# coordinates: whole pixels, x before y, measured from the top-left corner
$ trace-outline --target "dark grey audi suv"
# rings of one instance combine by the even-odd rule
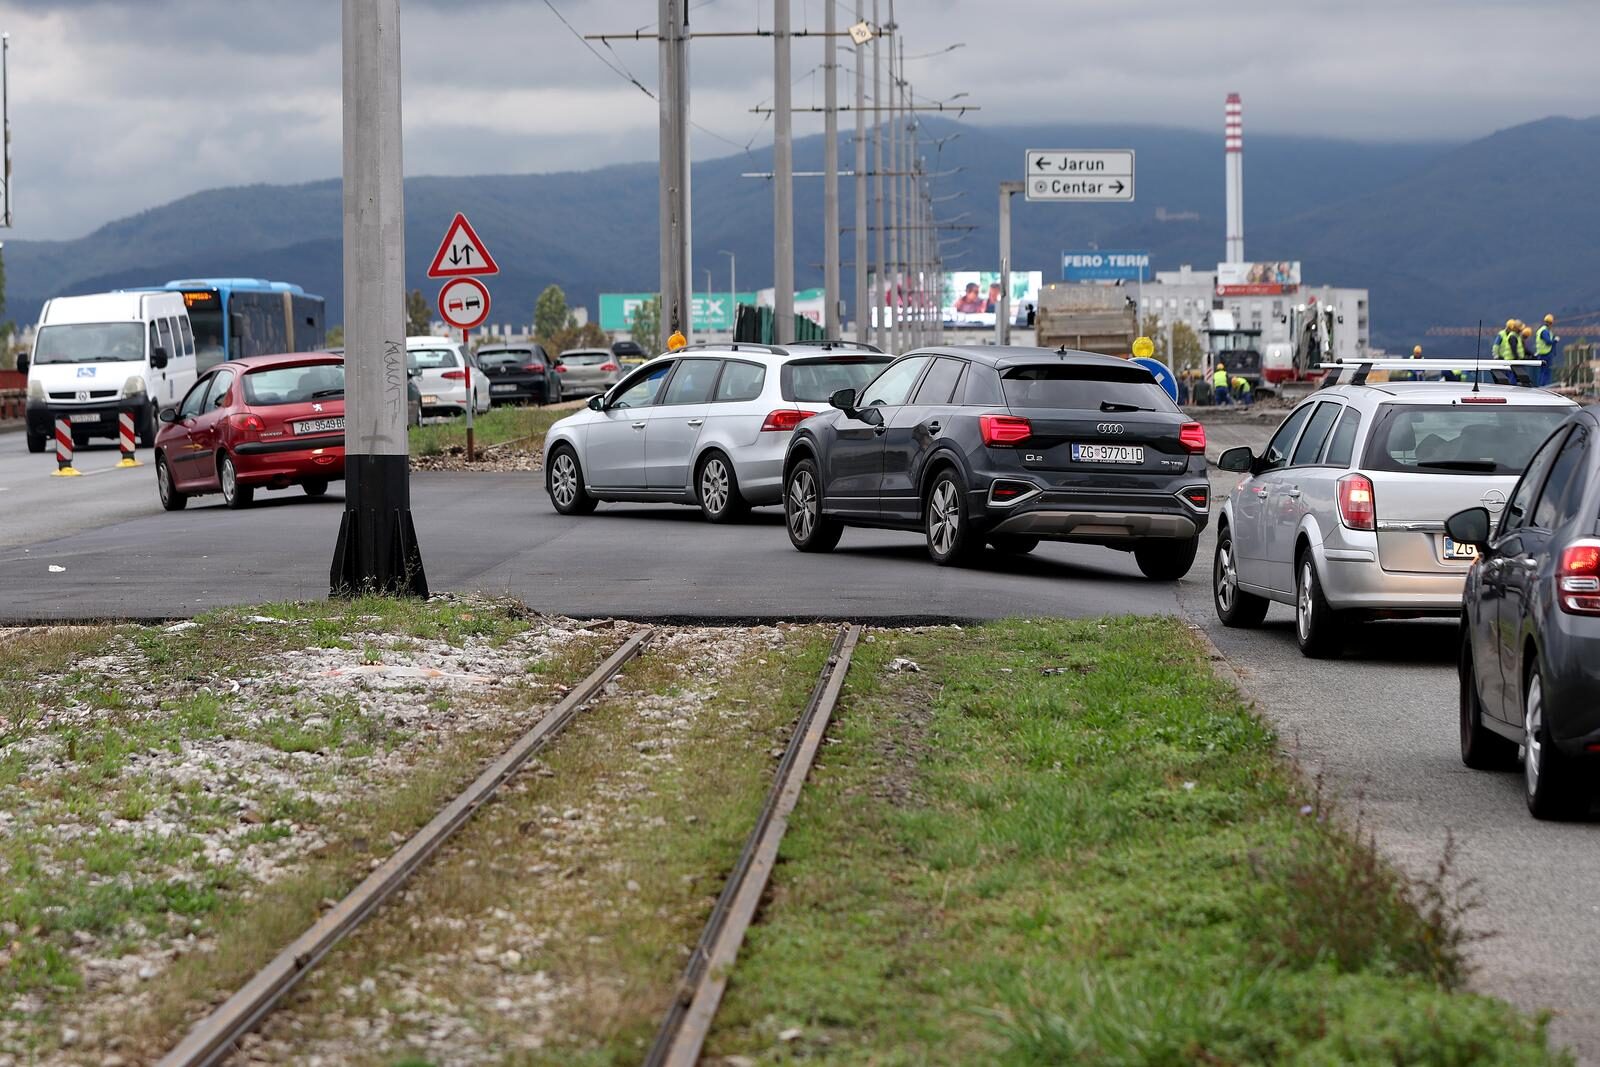
[[[1144,368],[1119,358],[1075,351],[1012,347],[953,347],[916,350],[895,360],[859,392],[843,388],[830,398],[832,410],[801,422],[789,444],[784,462],[784,502],[789,536],[799,551],[829,552],[847,525],[923,531],[933,561],[952,565],[971,558],[987,544],[1004,553],[1029,553],[1043,540],[1101,545],[1132,552],[1143,574],[1155,580],[1177,580],[1189,570],[1210,511],[1204,427],[1187,419]]]

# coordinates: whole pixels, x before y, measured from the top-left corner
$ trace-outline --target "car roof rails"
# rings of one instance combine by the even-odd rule
[[[1513,373],[1511,368],[1542,366],[1539,360],[1398,358],[1394,359],[1367,359],[1350,362],[1321,363],[1316,368],[1326,371],[1323,388],[1341,384],[1365,385],[1372,370],[1423,372],[1439,371],[1504,372],[1509,384],[1523,384],[1527,380]],[[1342,380],[1345,371],[1352,372],[1348,380]],[[1402,381],[1391,384],[1407,384]]]
[[[695,342],[674,351],[661,353],[665,356],[679,355],[688,351],[759,351],[777,355],[787,354],[785,347],[756,342],[736,341],[720,342]]]
[[[880,354],[884,351],[871,343],[834,338],[832,339],[800,340],[789,342],[785,347],[793,348],[806,347],[819,347],[827,349],[838,348],[843,348],[855,351],[866,351]]]

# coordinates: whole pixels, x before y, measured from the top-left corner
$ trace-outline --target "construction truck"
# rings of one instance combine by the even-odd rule
[[[1320,381],[1324,372],[1317,369],[1320,364],[1333,362],[1335,358],[1335,331],[1343,318],[1332,305],[1320,304],[1314,295],[1305,303],[1291,307],[1285,317],[1289,340],[1268,345],[1263,375],[1268,386],[1286,395],[1298,393],[1302,395]]]
[[[1126,357],[1130,355],[1133,341],[1139,336],[1137,306],[1124,287],[1070,283],[1051,283],[1040,289],[1035,325],[1038,346],[1055,347]]]
[[[1230,378],[1241,377],[1248,381],[1254,390],[1262,387],[1261,329],[1243,327],[1231,311],[1214,309],[1208,312],[1206,323],[1208,371],[1216,366],[1219,361],[1226,367]]]

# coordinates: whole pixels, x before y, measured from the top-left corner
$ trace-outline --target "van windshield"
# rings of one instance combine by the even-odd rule
[[[65,324],[42,327],[38,333],[32,362],[36,365],[72,363],[140,361],[145,357],[145,329],[143,323],[118,323]]]

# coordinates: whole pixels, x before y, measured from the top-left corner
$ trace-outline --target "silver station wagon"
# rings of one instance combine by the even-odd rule
[[[1451,541],[1444,520],[1460,509],[1481,505],[1497,516],[1532,455],[1577,405],[1543,389],[1449,381],[1365,384],[1367,367],[1355,370],[1349,383],[1324,387],[1291,411],[1259,457],[1249,447],[1231,448],[1219,457],[1218,467],[1246,475],[1228,496],[1220,514],[1213,572],[1214,605],[1220,620],[1230,627],[1257,627],[1273,601],[1294,606],[1298,646],[1308,656],[1339,655],[1349,624],[1375,618],[1460,616],[1466,576],[1476,555],[1475,547]]]

